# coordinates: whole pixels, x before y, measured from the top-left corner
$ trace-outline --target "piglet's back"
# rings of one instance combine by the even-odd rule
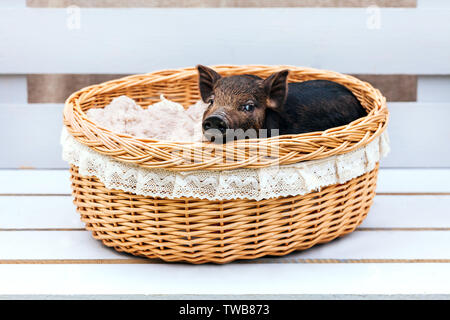
[[[335,82],[324,80],[313,80],[299,83],[290,83],[288,86],[288,95],[282,111],[277,115],[272,113],[267,115],[269,117],[279,117],[279,124],[280,134],[294,134],[318,131],[322,131],[334,127],[345,125],[359,118],[368,115],[357,99],[347,88]]]

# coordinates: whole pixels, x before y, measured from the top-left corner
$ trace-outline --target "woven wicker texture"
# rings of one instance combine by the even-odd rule
[[[225,263],[239,259],[251,259],[269,255],[284,255],[296,250],[302,250],[352,232],[366,217],[374,197],[378,170],[378,163],[375,169],[343,184],[336,184],[305,195],[255,201],[246,199],[236,200],[211,201],[192,198],[164,199],[135,195],[124,191],[107,189],[96,177],[81,176],[76,166],[71,166],[71,174],[74,202],[88,230],[106,245],[131,254],[170,261],[183,261],[193,263]],[[144,108],[160,100],[160,94],[187,107],[199,99],[196,70],[192,68],[159,71],[149,74],[131,76],[82,89],[69,97],[64,108],[64,124],[75,139],[96,151],[120,161],[150,168],[163,168],[182,171],[203,169],[220,170],[239,168],[261,168],[275,163],[287,164],[345,153],[366,145],[383,132],[388,122],[388,112],[384,96],[369,84],[352,77],[332,72],[289,66],[216,66],[215,69],[223,75],[249,73],[265,77],[272,73],[286,68],[291,71],[289,81],[293,82],[315,79],[331,80],[343,84],[353,92],[368,112],[368,115],[347,125],[322,132],[239,141],[222,145],[214,145],[212,153],[210,143],[163,142],[118,134],[97,126],[85,116],[85,111],[91,108],[102,108],[120,95],[128,95]]]
[[[306,195],[258,201],[252,200],[239,200],[213,201],[188,198],[182,199],[161,199],[135,195],[126,192],[107,189],[97,178],[80,176],[75,166],[71,167],[74,202],[87,229],[92,231],[95,238],[116,250],[150,258],[160,258],[166,261],[184,261],[197,264],[206,262],[225,263],[238,259],[252,259],[268,255],[284,255],[296,250],[303,250],[319,243],[324,243],[351,232],[363,221],[369,211],[375,192],[378,166],[373,170],[344,184],[337,184]]]
[[[250,73],[267,78],[271,73],[285,69],[290,69],[289,82],[296,82],[315,79],[332,80],[345,86],[351,90],[369,113],[366,117],[361,118],[347,125],[320,132],[292,135],[287,135],[265,139],[240,140],[222,145],[205,143],[167,142],[136,138],[128,135],[117,134],[96,125],[86,117],[85,111],[91,108],[105,107],[112,99],[121,95],[127,95],[144,107],[159,101],[161,92],[169,99],[182,104],[187,107],[200,99],[197,83],[197,71],[193,68],[160,71],[148,74],[131,76],[88,87],[73,94],[67,99],[64,110],[64,122],[69,132],[75,139],[96,151],[121,161],[140,165],[149,168],[164,168],[183,171],[200,169],[219,170],[248,167],[256,168],[279,164],[289,164],[301,161],[319,159],[352,151],[370,142],[386,128],[388,117],[388,112],[385,99],[380,92],[367,83],[350,76],[328,71],[290,66],[215,66],[214,69],[223,75]]]

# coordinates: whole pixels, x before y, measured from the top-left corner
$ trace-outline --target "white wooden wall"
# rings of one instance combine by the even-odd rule
[[[70,11],[65,8],[26,8],[26,1],[9,1],[0,1],[0,168],[66,168],[67,164],[60,159],[59,135],[62,124],[62,104],[28,104],[26,76],[33,73],[80,74],[142,73],[160,69],[190,66],[198,64],[288,64],[328,69],[346,73],[361,74],[405,74],[418,75],[417,101],[405,103],[393,102],[389,104],[391,112],[390,132],[393,152],[381,165],[386,168],[450,167],[450,1],[419,0],[416,8],[209,8],[83,8]]]

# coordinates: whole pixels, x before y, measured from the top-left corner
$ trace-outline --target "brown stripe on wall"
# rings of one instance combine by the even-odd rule
[[[95,84],[119,78],[125,76],[121,74],[33,74],[31,75],[27,75],[27,81],[28,103],[62,103],[74,92],[82,88]]]
[[[358,74],[352,75],[363,81],[369,82],[371,84],[376,88],[380,90],[382,94],[386,97],[387,101],[398,102],[406,102],[417,101],[417,89],[418,77],[415,75],[369,75]]]
[[[33,74],[27,76],[28,98],[28,103],[62,103],[74,92],[84,87],[122,77],[126,75],[120,74]],[[353,75],[362,80],[371,83],[374,87],[379,89],[386,97],[388,101],[417,101],[417,76],[413,75]]]
[[[72,5],[89,8],[108,8],[131,7],[163,8],[184,7],[208,7],[212,8],[227,7],[238,7],[242,8],[261,7],[367,7],[372,5],[376,5],[380,7],[390,7],[409,8],[417,6],[417,0],[278,0],[185,0],[27,0],[27,7],[41,7],[63,8]]]

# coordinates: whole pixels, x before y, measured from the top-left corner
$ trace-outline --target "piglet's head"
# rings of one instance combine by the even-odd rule
[[[288,70],[277,72],[265,79],[252,75],[238,75],[226,77],[222,77],[212,69],[198,64],[198,81],[201,98],[208,106],[203,116],[203,135],[209,140],[217,142],[223,142],[231,137],[236,140],[236,136],[235,132],[250,131],[259,132],[259,129],[263,129],[266,113],[268,109],[272,110],[276,112],[281,112],[286,99],[288,89],[287,84]]]

